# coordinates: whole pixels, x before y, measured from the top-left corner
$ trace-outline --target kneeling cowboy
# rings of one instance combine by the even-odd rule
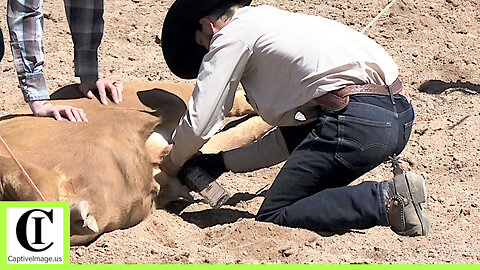
[[[359,177],[403,150],[409,138],[414,118],[413,108],[401,93],[402,85],[398,78],[398,67],[385,50],[371,39],[344,25],[321,17],[286,12],[270,6],[249,7],[251,0],[176,0],[167,14],[162,31],[162,47],[165,59],[172,72],[183,79],[198,79],[185,116],[181,120],[173,135],[173,144],[166,148],[161,167],[167,174],[176,175],[184,164],[194,161],[213,177],[218,177],[223,171],[245,172],[269,166],[287,160],[269,190],[257,215],[257,220],[317,231],[343,232],[352,229],[366,229],[377,225],[390,226],[397,234],[411,236],[427,235],[430,225],[420,205],[427,198],[423,178],[413,173],[397,173],[395,179],[381,182],[369,181],[353,186],[346,186]],[[278,128],[248,146],[223,153],[192,157],[210,137],[216,133],[233,104],[234,95],[239,83],[243,86],[250,104],[265,121]]]

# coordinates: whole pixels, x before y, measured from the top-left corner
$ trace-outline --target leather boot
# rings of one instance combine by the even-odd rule
[[[427,235],[430,229],[430,225],[428,219],[424,213],[421,206],[426,200],[426,189],[424,180],[420,175],[409,172],[404,175],[397,177],[393,180],[383,181],[383,188],[387,212],[388,222],[392,230],[396,233],[403,236],[423,236]]]

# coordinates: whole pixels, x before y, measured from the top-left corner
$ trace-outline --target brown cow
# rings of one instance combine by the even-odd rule
[[[78,95],[77,86],[71,86],[61,89],[52,95],[53,100],[69,99],[69,105],[83,108],[89,118],[89,123],[74,123],[66,121],[56,121],[51,118],[40,118],[21,113],[5,116],[0,119],[0,134],[8,144],[47,200],[56,201],[71,201],[71,241],[72,245],[89,243],[102,233],[135,225],[144,219],[155,206],[160,207],[179,197],[188,197],[188,190],[176,179],[169,179],[156,168],[161,151],[167,145],[167,141],[186,109],[185,104],[191,95],[193,89],[192,85],[153,82],[149,83],[125,83],[124,103],[105,106],[94,100],[89,100]],[[232,129],[214,136],[204,147],[203,151],[212,153],[242,146],[258,138],[271,128],[257,117],[253,117],[244,123]],[[0,145],[0,200],[39,200],[4,148]],[[240,94],[236,100],[232,113],[236,115],[249,114],[253,112]],[[251,134],[251,136],[236,136],[236,131],[240,134]],[[235,135],[239,140],[232,140]]]

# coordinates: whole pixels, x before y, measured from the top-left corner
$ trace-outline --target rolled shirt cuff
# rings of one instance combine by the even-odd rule
[[[18,76],[20,87],[24,96],[24,99],[26,102],[40,100],[49,100],[50,98],[43,73],[44,72],[39,72],[35,73],[29,73]]]
[[[89,76],[98,76],[98,50],[75,50],[74,57],[75,75],[76,77]]]
[[[172,160],[177,166],[182,167],[184,163],[188,160],[195,154],[196,154],[203,145],[208,139],[204,139],[197,135],[193,130],[189,123],[183,117],[179,124],[173,133],[172,138],[174,144],[171,151],[171,156]]]

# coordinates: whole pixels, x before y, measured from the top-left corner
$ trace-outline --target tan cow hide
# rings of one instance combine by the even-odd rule
[[[64,87],[52,95],[52,102],[82,108],[89,119],[89,123],[75,123],[64,120],[56,121],[52,118],[34,118],[26,107],[24,112],[0,117],[0,134],[11,148],[47,200],[56,201],[70,201],[72,206],[71,239],[72,244],[85,244],[91,242],[102,233],[135,225],[144,219],[152,210],[156,202],[162,206],[180,196],[187,197],[187,190],[178,180],[164,177],[155,168],[160,152],[167,144],[165,137],[169,137],[187,108],[185,104],[191,95],[193,89],[193,85],[154,82],[146,83],[125,83],[124,101],[120,104],[101,105],[97,100],[89,100],[80,96],[76,85]],[[0,200],[39,200],[3,147],[0,145]],[[242,146],[260,137],[271,128],[258,117],[254,117],[237,127],[229,129],[225,134],[220,133],[204,146],[204,150],[210,153]],[[254,112],[241,95],[237,95],[232,113],[236,115],[250,114]]]

